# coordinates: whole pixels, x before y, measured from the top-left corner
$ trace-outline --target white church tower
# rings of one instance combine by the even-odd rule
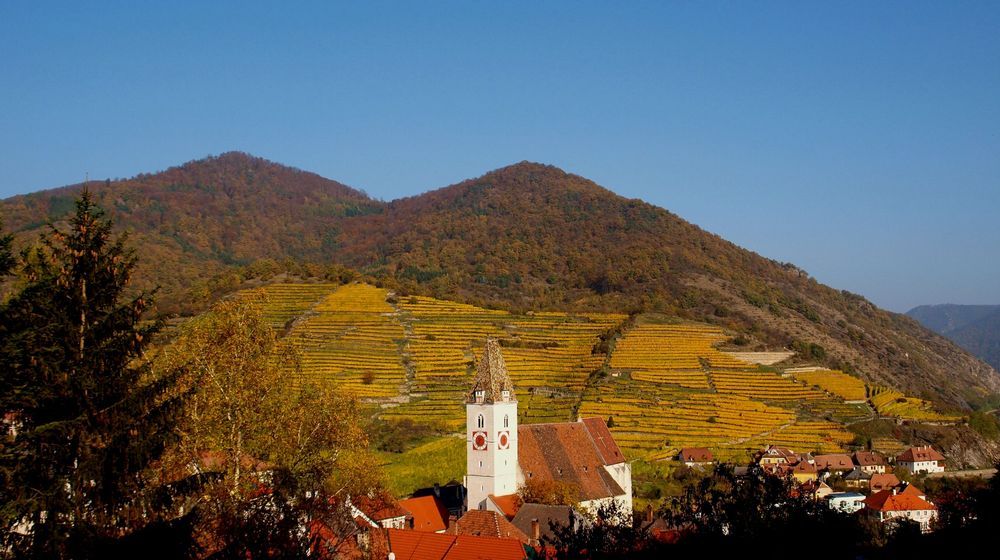
[[[497,340],[490,338],[486,343],[467,402],[467,473],[465,479],[467,509],[485,509],[487,497],[492,494],[498,496],[514,494],[517,490],[518,453],[517,446],[517,404],[512,385]]]

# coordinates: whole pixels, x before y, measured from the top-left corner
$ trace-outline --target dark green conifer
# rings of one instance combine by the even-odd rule
[[[126,245],[126,236],[113,236],[110,223],[85,190],[78,201],[67,232],[52,227],[37,250],[24,256],[25,287],[0,307],[0,408],[10,429],[0,449],[0,530],[12,553],[26,557],[85,557],[154,520],[145,500],[143,473],[161,454],[172,437],[172,427],[183,398],[175,389],[180,372],[153,378],[142,354],[159,325],[143,323],[141,317],[150,307],[150,293],[128,294],[127,289],[137,256]]]

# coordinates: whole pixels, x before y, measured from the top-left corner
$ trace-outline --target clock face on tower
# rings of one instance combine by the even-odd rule
[[[500,431],[498,438],[498,445],[499,449],[507,449],[509,446],[509,431]]]
[[[481,431],[477,431],[472,433],[473,450],[485,450],[487,447],[487,440],[486,433]]]

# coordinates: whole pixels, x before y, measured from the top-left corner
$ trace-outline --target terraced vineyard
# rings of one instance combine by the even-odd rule
[[[850,418],[864,417],[865,412],[806,384],[738,359],[739,354],[721,352],[714,346],[729,338],[721,329],[709,325],[646,323],[640,322],[619,339],[609,362],[612,372],[620,376],[597,386],[585,395],[579,412],[584,415],[612,416],[615,438],[632,455],[654,460],[673,456],[681,447],[704,446],[712,448],[720,457],[744,460],[756,449],[770,443],[781,443],[805,450],[838,451],[854,437],[838,422],[822,419],[827,416]]]
[[[623,315],[601,314],[574,315],[562,313],[541,313],[518,315],[425,297],[403,298],[398,305],[402,320],[411,326],[408,348],[414,368],[414,377],[411,392],[412,400],[384,413],[385,417],[416,418],[430,414],[450,419],[460,428],[464,422],[464,395],[470,381],[475,357],[489,335],[498,338],[504,347],[503,354],[519,400],[521,422],[568,421],[589,376],[603,364],[605,356],[592,352],[599,335],[625,320]]]
[[[797,368],[786,370],[786,373],[792,374],[794,378],[837,396],[847,401],[864,402],[866,398],[866,385],[862,380],[837,370],[829,370],[818,368]]]
[[[797,383],[790,379],[773,373],[756,370],[724,371],[711,370],[710,375],[712,383],[718,392],[735,394],[767,401],[787,401],[791,402],[826,399],[825,394],[811,387]]]
[[[934,422],[953,422],[960,421],[960,417],[942,414],[933,410],[930,402],[918,398],[908,397],[896,390],[873,385],[870,389],[869,399],[871,403],[881,415],[897,417],[901,419]]]
[[[603,334],[622,330],[627,316],[610,314],[531,313],[521,315],[426,297],[395,297],[384,289],[362,284],[275,284],[265,288],[267,319],[297,351],[300,375],[337,384],[374,406],[374,413],[387,420],[437,421],[455,432],[464,428],[464,396],[470,382],[475,360],[487,337],[498,337],[518,396],[521,423],[567,421],[576,415],[612,417],[615,437],[630,456],[655,460],[670,457],[682,446],[707,446],[721,458],[745,459],[752,451],[769,444],[780,444],[804,451],[836,452],[853,438],[842,424],[869,418],[872,413],[865,401],[865,384],[843,372],[813,368],[793,369],[784,374],[744,361],[715,347],[729,337],[717,326],[666,322],[660,317],[641,316],[616,339],[610,357],[596,350]],[[881,412],[923,419],[942,419],[923,402],[880,388],[868,396]],[[594,374],[610,370],[608,377]]]
[[[282,283],[269,285],[262,289],[267,300],[264,310],[264,316],[270,325],[276,329],[284,329],[288,323],[300,317],[333,291],[337,289],[338,285],[326,283],[315,283],[305,284],[301,283],[291,284]]]
[[[406,371],[402,362],[399,347],[404,341],[404,329],[394,316],[394,309],[387,303],[384,290],[362,284],[351,284],[337,288],[323,298],[289,330],[285,338],[297,350],[300,375],[315,380],[334,382],[362,398],[391,398],[399,395],[406,378]]]
[[[710,389],[709,380],[703,368],[702,359],[714,359],[719,363],[726,363],[739,367],[745,364],[715,350],[713,345],[727,339],[721,330],[707,325],[657,324],[639,324],[630,330],[616,344],[609,365],[615,371],[629,373],[633,379],[654,383],[663,383],[697,389]]]
[[[599,386],[585,396],[580,411],[581,415],[611,417],[616,441],[632,454],[657,459],[673,456],[681,447],[692,446],[717,447],[724,444],[737,445],[758,435],[776,430],[796,420],[793,411],[772,406],[740,396],[679,389],[668,385],[637,381],[622,380]]]

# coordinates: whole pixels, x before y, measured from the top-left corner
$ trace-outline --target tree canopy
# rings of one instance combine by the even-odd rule
[[[171,391],[181,372],[173,371],[152,377],[143,353],[159,325],[141,323],[141,316],[151,306],[150,293],[126,294],[137,257],[126,245],[126,236],[112,236],[112,225],[84,191],[66,230],[52,227],[22,265],[27,285],[0,308],[0,406],[12,428],[0,454],[0,491],[3,500],[2,519],[6,543],[20,555],[34,557],[81,556],[82,551],[97,550],[101,542],[129,533],[149,522],[143,473],[175,438],[172,428],[185,396]]]

